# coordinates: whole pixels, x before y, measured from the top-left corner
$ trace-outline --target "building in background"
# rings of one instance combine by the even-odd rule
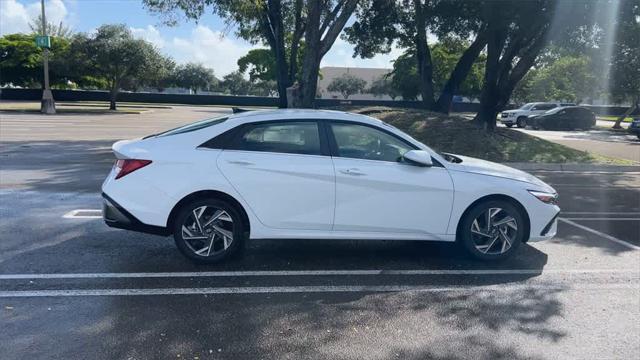
[[[341,94],[337,92],[329,92],[327,88],[333,79],[341,76],[346,73],[364,80],[367,82],[366,88],[368,89],[375,80],[390,73],[393,69],[376,68],[332,67],[321,67],[320,72],[321,76],[318,82],[318,91],[321,98],[326,99],[341,99],[343,98]],[[350,95],[349,100],[372,100],[376,99],[381,100],[392,100],[388,95],[377,97],[368,93],[364,93]]]

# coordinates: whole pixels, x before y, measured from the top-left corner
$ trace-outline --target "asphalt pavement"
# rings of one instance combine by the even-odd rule
[[[117,139],[141,136],[201,118],[230,112],[221,108],[180,107],[172,110],[160,109],[139,115],[67,116],[43,117],[31,114],[0,115],[0,359],[150,359],[272,359],[397,359],[634,359],[640,357],[640,172],[600,171],[538,171],[534,173],[559,190],[562,212],[558,235],[550,241],[526,244],[514,257],[502,263],[482,263],[464,257],[453,245],[427,242],[267,240],[250,241],[242,254],[218,265],[194,265],[180,255],[171,239],[107,228],[94,212],[80,212],[81,217],[65,216],[74,210],[94,210],[100,207],[99,186],[114,161],[108,146]]]

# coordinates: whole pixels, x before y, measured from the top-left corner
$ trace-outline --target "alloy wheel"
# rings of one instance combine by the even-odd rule
[[[192,210],[191,214],[187,217],[182,225],[181,232],[182,238],[189,249],[195,254],[204,257],[208,257],[219,254],[227,250],[231,245],[234,239],[233,226],[233,219],[227,211],[211,206],[201,206]]]
[[[508,213],[504,208],[493,207],[487,209],[474,219],[470,229],[474,246],[480,253],[490,255],[498,255],[507,252],[517,240],[518,224],[514,216]]]

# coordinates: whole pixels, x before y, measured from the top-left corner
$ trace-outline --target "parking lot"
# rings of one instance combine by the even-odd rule
[[[158,109],[138,115],[72,115],[0,114],[0,359],[49,358],[142,359],[155,358],[207,359],[211,358],[428,359],[489,358],[493,359],[568,358],[629,359],[640,357],[640,172],[600,171],[532,172],[558,189],[562,211],[558,236],[551,241],[525,244],[513,258],[498,264],[482,263],[465,258],[450,244],[393,241],[250,241],[242,255],[220,265],[194,265],[179,254],[171,239],[107,228],[94,212],[79,212],[80,217],[63,216],[73,210],[100,209],[100,184],[112,165],[111,144],[118,139],[138,137],[209,116],[231,112],[223,107],[178,107],[174,109]]]

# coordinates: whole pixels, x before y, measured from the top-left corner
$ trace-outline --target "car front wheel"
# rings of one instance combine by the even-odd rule
[[[494,200],[481,203],[470,209],[462,220],[459,229],[458,239],[466,252],[476,259],[485,260],[504,260],[513,254],[523,241],[525,234],[524,217],[520,210],[509,202],[501,200]]]
[[[509,128],[511,128],[513,125],[514,124],[508,123],[506,124],[505,125]]]
[[[516,124],[518,128],[525,128],[526,126],[526,119],[525,117],[521,117],[517,119],[517,123]]]
[[[174,222],[174,239],[179,250],[187,257],[197,262],[204,263],[216,263],[228,257],[240,249],[245,237],[243,219],[235,208],[226,202],[216,199],[203,199],[189,203],[182,207]]]

